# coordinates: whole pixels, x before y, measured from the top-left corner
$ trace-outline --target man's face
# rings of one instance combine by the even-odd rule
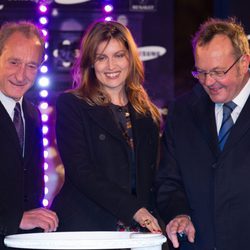
[[[35,79],[41,60],[41,45],[39,41],[36,37],[26,38],[23,34],[19,32],[14,32],[6,41],[3,50],[0,56],[0,90],[3,94],[16,100],[17,101],[23,96],[34,83]]]
[[[200,80],[200,82],[210,97],[213,102],[218,103],[225,103],[235,98],[239,93],[245,85],[248,79],[247,74],[248,70],[249,60],[248,56],[244,55],[237,61],[238,58],[234,55],[234,52],[232,44],[230,40],[227,36],[223,35],[216,35],[209,43],[203,46],[198,46],[195,51],[195,66],[199,72],[206,72],[227,71],[232,65],[232,68],[224,75],[220,77],[216,77],[216,75],[212,75],[206,74],[204,80]]]

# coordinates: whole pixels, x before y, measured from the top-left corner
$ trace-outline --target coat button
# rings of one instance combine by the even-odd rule
[[[218,165],[216,161],[215,163],[214,163],[211,165],[213,169],[219,168],[218,167]]]
[[[24,195],[24,202],[28,202],[28,196],[26,195]]]
[[[105,134],[100,134],[99,136],[99,140],[104,141],[106,138]]]

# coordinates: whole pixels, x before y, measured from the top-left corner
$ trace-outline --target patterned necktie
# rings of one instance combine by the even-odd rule
[[[234,109],[237,105],[233,102],[231,101],[229,102],[224,104],[223,107],[223,118],[218,138],[219,138],[219,146],[221,150],[223,150],[225,143],[229,135],[231,129],[234,124],[233,120],[232,119],[231,114]]]
[[[24,141],[24,126],[22,117],[21,112],[21,108],[20,103],[17,102],[15,107],[14,110],[14,117],[13,122],[15,126],[19,140],[19,141],[21,148],[22,149],[23,149]]]

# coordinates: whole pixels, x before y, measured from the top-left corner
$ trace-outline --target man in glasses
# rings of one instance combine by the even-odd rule
[[[217,250],[224,250],[249,249],[250,221],[250,94],[249,66],[250,54],[248,40],[242,26],[233,19],[224,20],[216,19],[210,19],[203,24],[195,35],[192,41],[195,66],[192,72],[193,76],[198,79],[199,83],[192,92],[179,99],[169,110],[163,140],[162,158],[157,178],[158,196],[158,204],[159,210],[166,224],[166,232],[174,247],[182,249]]]
[[[3,25],[0,30],[0,250],[5,249],[4,242],[4,236],[11,234],[29,232],[34,229],[39,229],[46,232],[55,231],[58,225],[58,220],[57,216],[53,211],[43,208],[41,202],[44,194],[43,157],[42,132],[40,114],[37,108],[24,97],[24,94],[33,86],[38,69],[43,57],[44,51],[44,42],[39,30],[36,26],[28,22],[11,22]]]

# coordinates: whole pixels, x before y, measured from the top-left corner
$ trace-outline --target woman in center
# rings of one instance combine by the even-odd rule
[[[59,231],[106,231],[110,230],[129,231],[142,231],[146,229],[152,232],[161,232],[158,222],[153,214],[154,208],[154,191],[152,185],[157,162],[159,135],[160,115],[157,109],[150,100],[142,85],[144,80],[144,72],[143,65],[139,57],[137,47],[129,30],[119,22],[111,21],[107,22],[96,22],[88,29],[83,38],[80,49],[80,54],[74,67],[74,88],[58,97],[57,106],[57,115],[56,130],[58,147],[65,169],[65,182],[61,190],[53,202],[52,209],[56,211],[60,220]]]

